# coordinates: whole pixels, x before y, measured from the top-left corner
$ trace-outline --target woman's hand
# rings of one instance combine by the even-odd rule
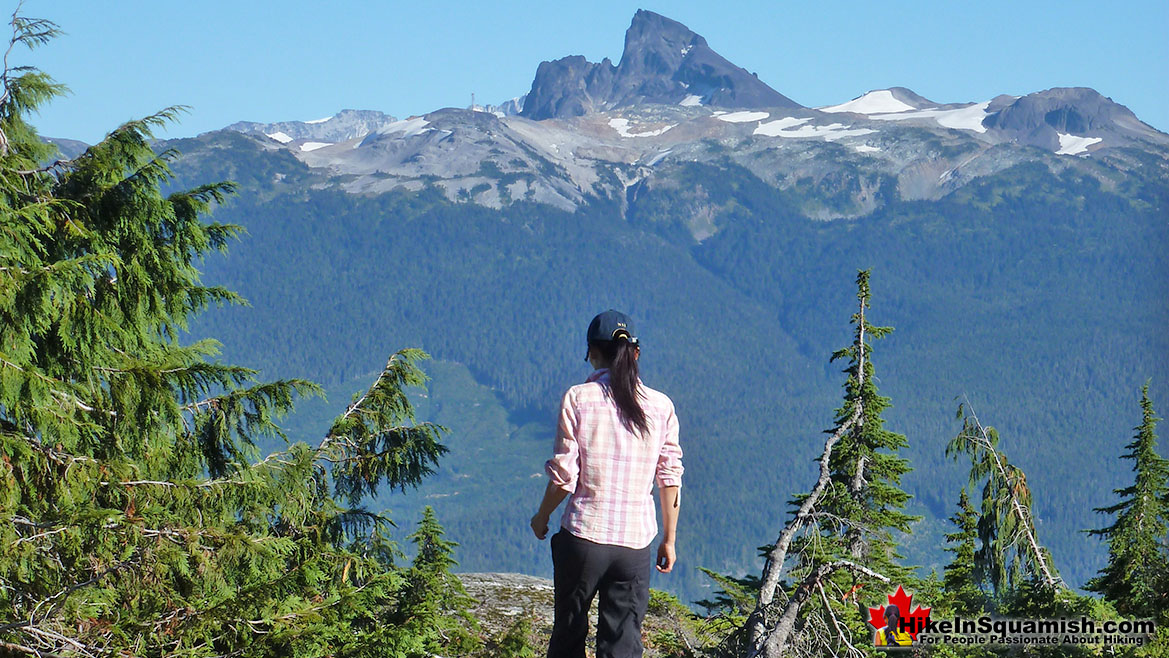
[[[548,532],[548,525],[551,514],[558,506],[563,499],[569,495],[568,491],[561,488],[549,481],[546,487],[544,496],[537,512],[530,521],[530,526],[537,539],[543,540]]]
[[[542,540],[546,537],[548,531],[549,515],[545,515],[538,512],[532,518],[530,522],[530,526],[534,533],[537,539]]]
[[[657,571],[663,573],[670,573],[676,560],[675,548],[673,543],[662,542],[659,546],[657,554],[656,567]]]

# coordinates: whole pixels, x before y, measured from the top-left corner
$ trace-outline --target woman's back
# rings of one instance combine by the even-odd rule
[[[658,532],[652,486],[678,486],[682,475],[681,450],[678,444],[678,425],[672,401],[664,394],[643,385],[639,385],[639,396],[647,421],[647,430],[643,435],[625,424],[608,390],[608,370],[599,370],[585,383],[570,388],[563,399],[556,455],[548,462],[547,469],[552,480],[572,492],[561,525],[577,536],[597,542],[639,548],[649,544]]]
[[[553,457],[544,464],[549,478],[540,507],[529,523],[534,535],[541,540],[547,536],[550,515],[567,496],[569,502],[561,519],[561,529],[550,540],[554,572],[554,623],[548,651],[549,658],[584,658],[591,600],[599,593],[596,655],[600,658],[634,658],[642,655],[641,626],[648,606],[650,573],[654,564],[650,544],[658,531],[652,489],[657,482],[664,526],[655,564],[660,573],[670,573],[676,560],[675,537],[679,511],[682,468],[675,407],[667,395],[644,386],[639,377],[640,343],[627,316],[611,309],[595,316],[586,331],[587,360],[595,370],[584,384],[571,387],[563,397]]]

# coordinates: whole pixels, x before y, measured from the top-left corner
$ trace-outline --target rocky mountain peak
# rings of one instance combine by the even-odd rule
[[[803,107],[772,89],[746,70],[733,64],[711,49],[704,38],[678,22],[650,11],[638,10],[626,34],[623,54],[617,67],[607,59],[595,64],[578,55],[541,63],[538,69],[522,113],[524,117],[537,120],[558,117],[571,117],[640,104],[704,105],[736,109],[769,108],[798,108]]]
[[[619,67],[628,74],[641,73],[657,74],[664,73],[671,74],[681,68],[683,60],[696,46],[708,47],[706,40],[682,24],[659,14],[645,10],[638,10],[625,34],[623,55]]]
[[[1164,143],[1164,135],[1142,122],[1126,107],[1090,88],[1072,87],[1068,88],[1054,88],[1016,98],[1008,97],[995,98],[989,109],[998,111],[988,116],[984,123],[989,128],[997,130],[1019,142],[1058,151],[1066,149],[1068,140],[1074,138],[1091,139],[1097,142],[1107,139],[1112,146],[1124,145],[1134,139],[1150,139]]]
[[[244,133],[263,134],[279,142],[286,143],[301,140],[310,140],[316,143],[335,143],[361,137],[397,120],[379,111],[344,109],[334,115],[320,119],[305,121],[284,121],[268,123],[243,121],[228,125],[226,129]]]

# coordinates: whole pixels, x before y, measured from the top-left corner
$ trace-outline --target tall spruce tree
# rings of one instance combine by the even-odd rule
[[[883,414],[890,406],[890,399],[879,394],[873,362],[873,349],[869,339],[880,339],[891,333],[893,328],[871,325],[866,314],[856,313],[850,319],[855,328],[853,344],[832,354],[831,360],[847,359],[843,405],[837,410],[834,431],[847,422],[859,404],[862,411],[860,420],[843,437],[832,452],[829,462],[830,484],[819,506],[819,531],[811,536],[801,552],[801,563],[809,566],[841,559],[851,560],[889,578],[893,583],[911,585],[913,571],[901,565],[894,533],[909,533],[911,524],[920,518],[903,512],[910,495],[901,489],[901,477],[911,470],[908,460],[897,453],[908,445],[905,435],[886,430]],[[868,604],[875,600],[883,606],[889,585],[853,570],[837,570],[832,577],[832,606],[841,608],[839,615],[853,630],[853,637],[868,639],[872,629],[868,624]],[[869,271],[859,271],[856,281],[858,299],[865,310],[870,306]],[[862,341],[865,359],[860,358]],[[857,376],[863,364],[863,377]],[[845,595],[852,592],[851,603]]]
[[[909,585],[913,590],[915,582],[911,569],[901,565],[894,533],[910,533],[910,525],[919,518],[903,512],[910,495],[901,489],[901,477],[911,469],[907,460],[896,453],[908,445],[905,436],[885,429],[882,414],[890,405],[889,399],[878,394],[869,339],[887,336],[893,329],[871,325],[867,316],[870,300],[869,271],[859,271],[856,281],[859,310],[851,318],[855,334],[851,345],[834,353],[831,360],[848,359],[843,405],[836,411],[836,420],[820,460],[820,477],[811,492],[794,497],[795,511],[776,544],[767,548],[767,560],[755,609],[745,622],[743,639],[731,642],[747,656],[779,656],[795,650],[802,654],[826,652],[860,654],[873,653],[867,603],[884,604],[890,586]],[[786,571],[790,584],[786,603],[777,609],[774,596],[781,573]]]
[[[830,360],[848,359],[843,406],[837,410],[835,430],[847,421],[858,404],[863,410],[862,419],[843,437],[829,459],[832,485],[821,507],[826,519],[835,519],[844,537],[844,554],[894,578],[902,578],[908,574],[898,563],[893,532],[910,533],[910,524],[920,518],[903,512],[910,495],[900,488],[902,476],[911,470],[908,460],[898,455],[898,451],[909,446],[905,436],[885,428],[883,414],[890,406],[890,399],[879,394],[872,357],[873,349],[867,338],[879,339],[887,336],[894,329],[869,324],[867,317],[857,313],[850,320],[856,327],[853,344],[834,353]],[[858,298],[864,308],[870,305],[869,271],[860,271],[857,276]],[[862,340],[866,341],[863,379],[857,373]]]
[[[975,565],[976,545],[979,515],[971,505],[965,487],[960,492],[957,512],[949,519],[957,528],[956,532],[945,534],[945,540],[948,545],[945,550],[953,555],[953,559],[943,568],[943,590],[950,607],[963,614],[974,614],[982,611],[987,603],[985,593],[979,584],[983,581],[978,575]]]
[[[299,379],[259,383],[253,370],[217,362],[215,341],[180,341],[190,317],[210,304],[240,301],[228,290],[201,285],[195,263],[211,249],[222,249],[238,229],[203,219],[233,191],[231,184],[217,183],[163,196],[174,151],[153,152],[151,130],[176,117],[177,108],[125,124],[72,160],[51,162],[50,147],[41,141],[25,118],[63,88],[32,68],[4,68],[0,96],[0,652],[30,655],[239,656],[431,656],[443,642],[436,627],[417,629],[384,623],[390,613],[409,613],[404,570],[393,563],[401,555],[388,535],[389,520],[361,509],[361,500],[379,486],[410,487],[431,471],[443,451],[439,426],[415,422],[405,391],[424,382],[418,349],[395,353],[370,389],[356,397],[324,437],[309,443],[299,441],[262,459],[255,443],[284,435],[275,422],[298,395],[316,394],[317,386]],[[10,47],[42,45],[58,34],[52,22],[13,16]]]
[[[1141,389],[1142,420],[1121,458],[1133,461],[1134,484],[1114,491],[1121,499],[1119,503],[1099,508],[1094,511],[1116,516],[1114,522],[1106,527],[1089,531],[1091,535],[1100,537],[1109,544],[1109,559],[1106,566],[1084,588],[1099,593],[1115,604],[1118,611],[1127,615],[1155,618],[1163,624],[1169,623],[1169,490],[1169,463],[1157,454],[1155,428],[1158,421],[1149,397],[1147,382]]]

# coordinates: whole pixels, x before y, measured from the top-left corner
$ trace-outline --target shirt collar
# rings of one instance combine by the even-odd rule
[[[590,383],[595,382],[608,383],[610,377],[608,368],[600,368],[590,374],[586,381]]]

